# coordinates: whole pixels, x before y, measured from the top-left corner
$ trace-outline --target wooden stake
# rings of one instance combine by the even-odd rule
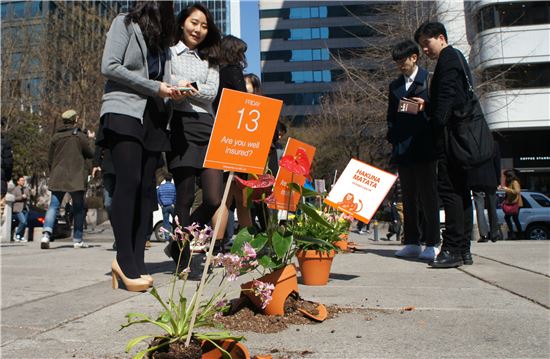
[[[200,284],[197,291],[197,296],[190,323],[188,335],[185,344],[186,347],[189,346],[191,340],[193,329],[195,322],[197,313],[200,305],[203,287],[204,287],[211,260],[216,239],[217,238],[222,217],[225,215],[226,208],[225,204],[229,193],[229,189],[232,183],[234,175],[234,171],[231,171],[228,178],[221,203],[221,207],[222,209],[216,221],[209,249],[203,271]]]

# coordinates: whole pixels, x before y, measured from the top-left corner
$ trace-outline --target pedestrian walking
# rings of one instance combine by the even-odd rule
[[[24,235],[27,226],[28,210],[28,201],[30,198],[30,191],[26,184],[26,180],[24,176],[19,176],[17,180],[16,185],[13,192],[15,199],[12,210],[13,214],[18,220],[18,225],[15,232],[15,241],[22,242],[27,242]]]
[[[71,109],[66,111],[61,115],[63,123],[62,127],[53,135],[50,145],[48,159],[50,174],[48,188],[51,192],[51,199],[45,217],[41,242],[41,249],[49,249],[51,237],[56,220],[57,212],[66,193],[71,195],[74,220],[73,237],[73,248],[87,248],[88,246],[83,240],[84,214],[84,197],[88,172],[85,160],[93,157],[93,153],[87,139],[94,139],[94,133],[89,131],[87,135],[77,126],[78,118],[77,112]]]
[[[518,178],[514,170],[507,170],[504,172],[505,180],[505,186],[499,186],[499,190],[505,191],[505,198],[502,207],[504,214],[504,218],[508,228],[508,239],[523,239],[523,234],[521,224],[519,220],[519,214],[520,210],[523,206],[523,202],[521,194],[521,186]],[[515,227],[512,225],[512,219]]]
[[[102,73],[107,79],[102,99],[100,127],[97,144],[110,150],[116,181],[112,203],[112,223],[116,244],[117,254],[111,265],[114,289],[119,287],[117,279],[121,279],[128,291],[143,291],[153,284],[153,278],[148,274],[144,258],[146,238],[152,206],[156,204],[155,187],[152,181],[162,152],[171,149],[166,129],[171,111],[169,102],[164,101],[169,98],[181,98],[182,94],[170,85],[170,47],[173,43],[173,34],[175,30],[172,1],[136,1],[130,12],[118,15],[113,21],[107,35],[102,61]]]
[[[96,145],[95,148],[95,152],[93,161],[92,178],[95,178],[98,173],[101,173],[103,193],[103,205],[107,213],[109,221],[112,227],[112,202],[116,181],[115,173],[109,149]],[[112,247],[116,251],[116,241],[114,241]]]
[[[210,12],[203,5],[196,3],[181,11],[177,18],[177,44],[171,48],[172,61],[171,74],[173,82],[185,91],[185,98],[174,103],[174,110],[171,122],[171,150],[167,155],[168,168],[174,177],[176,189],[176,202],[175,211],[180,224],[184,227],[197,222],[200,226],[208,224],[219,206],[223,195],[223,171],[215,169],[202,168],[214,122],[214,114],[212,104],[218,92],[219,78],[219,57],[220,33]],[[184,242],[183,257],[180,261],[180,242],[171,242],[164,251],[171,256],[175,263],[187,265],[190,254],[189,244]],[[195,182],[198,177],[202,188],[202,202],[191,214],[191,210],[195,196]]]
[[[500,183],[501,172],[500,161],[500,155],[498,147],[495,141],[495,152],[492,160],[488,161],[481,165],[468,170],[467,173],[467,185],[472,191],[473,198],[476,211],[476,216],[480,238],[477,241],[481,243],[490,241],[494,242],[501,240],[500,236],[498,219],[496,211],[496,190]],[[488,222],[485,214],[485,210],[487,210]]]
[[[169,240],[169,236],[166,232],[172,232],[172,228],[170,220],[172,218],[174,218],[175,214],[176,190],[174,183],[172,181],[172,175],[169,173],[167,173],[164,178],[164,182],[160,184],[157,190],[157,194],[158,204],[161,206],[163,218],[163,227],[166,231],[163,236],[167,242]]]
[[[448,44],[447,33],[444,25],[438,22],[425,22],[417,29],[414,36],[415,40],[430,59],[437,61],[431,84],[429,102],[419,97],[412,98],[420,104],[420,110],[426,109],[433,130],[438,162],[438,190],[445,212],[445,229],[441,251],[430,265],[437,268],[447,268],[460,266],[464,264],[472,264],[470,249],[470,244],[472,233],[472,203],[468,186],[466,170],[460,165],[449,151],[446,145],[446,127],[460,120],[452,113],[453,107],[463,105],[469,98],[468,91],[471,74],[466,61],[462,53]]]

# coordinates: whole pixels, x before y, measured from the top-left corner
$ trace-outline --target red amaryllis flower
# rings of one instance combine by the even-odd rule
[[[272,175],[268,174],[264,174],[260,176],[259,175],[258,179],[246,180],[241,179],[239,176],[235,176],[235,179],[242,185],[246,187],[255,189],[258,188],[268,188],[274,185],[275,179]]]
[[[298,175],[309,176],[310,163],[308,159],[307,155],[304,149],[298,148],[295,155],[288,155],[282,156],[279,162],[279,166],[287,169],[293,173]]]

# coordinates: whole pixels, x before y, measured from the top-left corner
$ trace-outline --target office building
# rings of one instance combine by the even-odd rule
[[[297,123],[303,122],[307,116],[319,113],[322,96],[336,90],[335,82],[344,75],[341,66],[334,62],[331,55],[346,61],[357,60],[357,54],[363,48],[374,42],[377,34],[371,27],[365,25],[379,20],[383,17],[380,12],[380,3],[360,1],[295,1],[260,1],[260,38],[261,64],[263,91],[268,96],[283,100],[285,104],[282,115]]]

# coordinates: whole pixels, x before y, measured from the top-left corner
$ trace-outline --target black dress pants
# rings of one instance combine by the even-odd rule
[[[445,229],[443,233],[443,237],[442,250],[446,250],[456,254],[466,253],[470,251],[470,242],[472,238],[472,231],[473,215],[472,202],[469,189],[466,184],[466,172],[458,166],[456,162],[446,156],[438,161],[438,187],[439,195],[443,203],[445,214]]]
[[[419,245],[421,240],[428,246],[435,246],[439,244],[440,235],[439,232],[439,207],[437,193],[437,182],[436,161],[430,161],[428,162],[416,163],[405,165],[400,165],[398,169],[400,180],[403,200],[404,228],[404,244],[408,244]],[[422,225],[421,227],[420,212],[422,215]]]

